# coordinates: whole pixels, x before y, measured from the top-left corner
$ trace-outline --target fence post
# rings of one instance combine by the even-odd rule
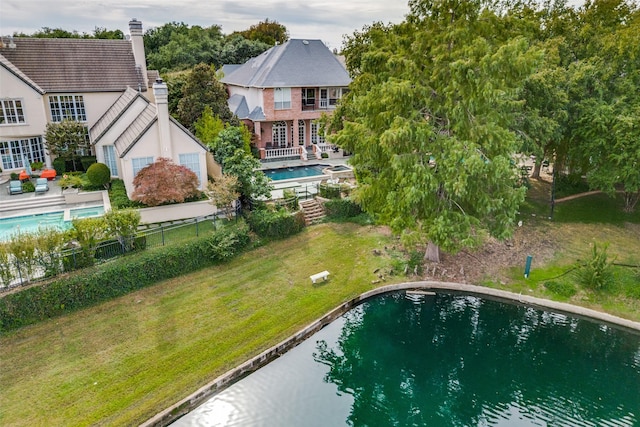
[[[165,244],[164,228],[161,224],[161,232],[162,242],[162,246],[166,245]]]
[[[195,220],[196,230],[196,237],[199,237],[199,230],[198,223],[198,219],[196,216]]]
[[[20,266],[20,262],[16,259],[16,261],[15,261],[18,272],[20,283],[21,286],[23,283],[22,274]]]

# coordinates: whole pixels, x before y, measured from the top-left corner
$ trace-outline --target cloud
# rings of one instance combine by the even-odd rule
[[[1,0],[0,5],[0,35],[6,35],[21,32],[29,34],[46,27],[91,33],[97,27],[122,30],[127,35],[129,19],[134,18],[142,21],[145,29],[160,26],[169,22],[183,22],[189,26],[197,25],[205,27],[220,25],[225,34],[245,29],[267,18],[286,26],[292,38],[322,39],[332,47],[340,48],[343,34],[350,34],[375,21],[390,22],[401,22],[408,11],[407,4],[392,0],[317,0],[295,1],[269,0],[246,0],[242,2],[227,0],[208,2],[197,0],[137,0],[133,2],[121,0],[84,1],[80,0]]]

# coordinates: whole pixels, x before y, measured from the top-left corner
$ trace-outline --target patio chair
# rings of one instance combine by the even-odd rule
[[[9,182],[8,191],[9,195],[19,194],[23,194],[22,187],[22,182],[18,180],[13,180]]]
[[[37,178],[35,188],[35,192],[38,193],[43,193],[49,190],[49,187],[47,182],[47,178]]]

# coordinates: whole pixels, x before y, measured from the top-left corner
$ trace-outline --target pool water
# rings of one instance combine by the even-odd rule
[[[328,165],[313,165],[311,166],[297,166],[293,167],[263,170],[264,174],[270,179],[275,181],[279,180],[294,179],[306,177],[319,176],[323,175],[323,171]]]
[[[104,215],[104,206],[94,206],[96,207],[75,208],[69,210],[68,219],[65,219],[65,211],[59,211],[28,215],[4,218],[0,218],[0,242],[10,240],[12,236],[18,233],[32,233],[36,232],[40,229],[48,229],[65,230],[71,228],[71,219],[76,218],[86,218]]]
[[[175,422],[175,426],[355,426],[630,426],[640,425],[640,336],[602,324],[523,306],[459,295],[411,296],[396,292],[370,300],[348,312],[289,352],[217,394],[194,411]]]

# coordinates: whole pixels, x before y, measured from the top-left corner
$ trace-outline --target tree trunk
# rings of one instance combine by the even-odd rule
[[[531,178],[540,180],[540,175],[542,163],[539,159],[536,158],[536,160],[534,164],[534,167],[533,172]]]
[[[640,191],[635,193],[625,192],[624,194],[625,204],[624,211],[628,213],[631,213],[635,211],[635,208],[637,204],[640,199]]]
[[[440,253],[439,246],[436,245],[430,241],[429,241],[425,252],[424,259],[430,261],[437,263],[441,262],[440,261]]]

